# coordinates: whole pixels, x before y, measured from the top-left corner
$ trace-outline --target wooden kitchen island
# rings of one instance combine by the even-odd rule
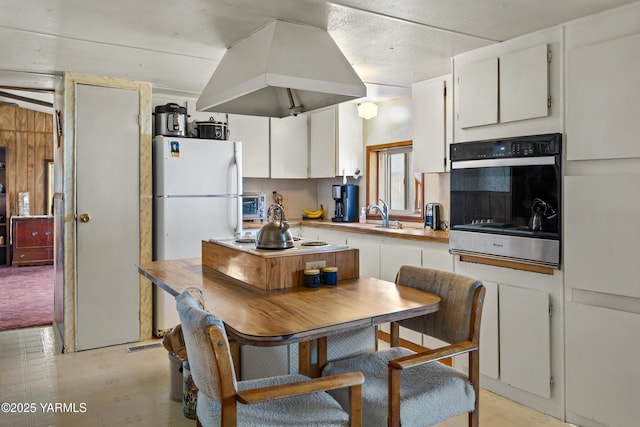
[[[203,265],[200,258],[158,261],[141,265],[138,271],[153,283],[175,297],[191,286],[202,289],[207,309],[223,321],[230,338],[240,343],[258,346],[271,346],[301,342],[300,372],[309,372],[309,340],[318,339],[318,360],[320,367],[326,359],[326,336],[337,333],[414,317],[438,311],[440,300],[438,296],[415,289],[368,277],[340,280],[336,286],[321,286],[315,289],[300,287],[267,291],[232,278]]]

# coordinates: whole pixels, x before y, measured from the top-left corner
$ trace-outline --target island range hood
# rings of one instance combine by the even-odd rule
[[[196,110],[201,111],[276,117],[284,117],[366,96],[366,88],[338,47],[326,31],[312,26],[279,20],[275,20],[239,41],[228,49],[207,85],[197,101]]]

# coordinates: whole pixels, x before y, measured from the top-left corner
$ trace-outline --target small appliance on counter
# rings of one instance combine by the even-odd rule
[[[428,227],[434,230],[440,230],[440,205],[436,203],[428,203],[425,205],[424,228]]]
[[[257,193],[244,193],[242,196],[243,221],[248,221],[263,222],[265,218],[266,210],[266,195]]]
[[[196,121],[197,130],[197,134],[199,138],[206,139],[223,140],[227,140],[229,136],[229,131],[227,123],[214,121],[212,116],[209,121]]]
[[[155,118],[155,136],[170,136],[187,137],[187,110],[186,108],[174,103],[169,103],[161,106],[156,106],[154,114]]]
[[[359,222],[359,213],[358,209],[359,201],[358,186],[354,185],[340,184],[342,185],[333,185],[332,190],[332,195],[335,202],[335,215],[332,219],[333,222]]]

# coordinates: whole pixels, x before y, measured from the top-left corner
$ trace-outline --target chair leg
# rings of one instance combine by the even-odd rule
[[[474,411],[469,414],[469,427],[479,427],[479,403],[480,399],[479,374],[479,349],[469,353],[469,378],[472,384],[474,390],[475,396],[475,400]]]

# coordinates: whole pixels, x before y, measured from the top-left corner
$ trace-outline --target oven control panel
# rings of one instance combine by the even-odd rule
[[[528,157],[551,156],[559,154],[561,149],[561,134],[547,134],[543,135],[528,136],[515,138],[467,142],[451,144],[451,161],[507,158]]]

